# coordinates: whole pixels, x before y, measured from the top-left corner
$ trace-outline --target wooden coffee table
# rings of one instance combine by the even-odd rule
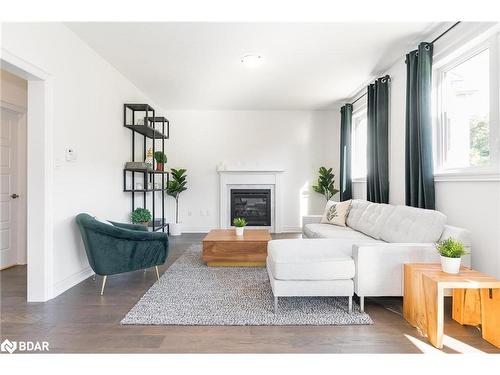
[[[443,300],[445,289],[453,289],[453,308],[452,318],[461,324],[472,325],[481,325],[482,337],[496,347],[500,347],[500,281],[492,277],[470,269],[461,268],[459,274],[449,274],[442,272],[440,264],[421,264],[404,264],[404,287],[403,316],[411,325],[418,328],[427,336],[429,341],[437,348],[443,348],[444,312]]]
[[[269,230],[245,229],[243,236],[236,236],[234,229],[218,229],[211,230],[203,240],[203,252],[202,259],[209,266],[265,266],[267,255],[267,243],[272,239]]]

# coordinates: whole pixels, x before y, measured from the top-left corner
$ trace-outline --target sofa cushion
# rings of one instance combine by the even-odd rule
[[[438,211],[411,207],[407,206],[396,206],[392,213],[386,221],[381,233],[380,238],[385,241],[399,243],[433,243],[439,240],[444,228],[446,221],[446,216]]]
[[[351,205],[347,219],[346,223],[348,227],[358,230],[358,224],[364,212],[370,203],[370,202],[364,200],[354,199],[352,200],[351,201]]]
[[[370,242],[376,240],[360,232],[351,229],[353,228],[336,226],[328,224],[320,224],[308,224],[304,226],[304,234],[309,238],[320,238],[343,239],[354,239],[366,241]]]
[[[323,224],[329,224],[341,226],[346,227],[346,221],[349,211],[351,201],[350,200],[342,202],[336,202],[329,200],[326,204],[324,212],[320,222]]]
[[[352,279],[355,274],[355,268],[353,259],[348,255],[341,251],[334,248],[334,242],[330,241],[326,244],[323,240],[305,239],[287,239],[283,240],[273,240],[268,243],[268,254],[267,265],[274,278],[280,280],[339,280]]]
[[[390,215],[396,207],[388,204],[369,203],[364,210],[360,218],[356,223],[357,230],[363,233],[376,239],[380,239],[381,232],[384,227],[386,222]]]

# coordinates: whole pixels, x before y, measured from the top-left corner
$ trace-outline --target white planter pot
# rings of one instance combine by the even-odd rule
[[[170,223],[169,225],[170,235],[173,236],[180,236],[182,233],[182,228],[181,223]]]
[[[246,228],[242,227],[237,227],[235,228],[236,232],[236,235],[239,236],[243,236],[244,234],[244,229]]]
[[[459,273],[461,261],[461,258],[452,258],[441,256],[441,261],[442,271],[446,273],[452,274],[456,274]]]

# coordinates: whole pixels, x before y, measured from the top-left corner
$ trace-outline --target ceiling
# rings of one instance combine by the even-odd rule
[[[416,45],[417,41],[427,36],[443,25],[436,23],[250,23],[70,23],[66,25],[159,105],[166,109],[231,110],[283,110],[328,109],[349,97],[372,77],[382,72]],[[259,67],[250,69],[240,62],[241,57],[249,52],[263,55],[263,62]]]

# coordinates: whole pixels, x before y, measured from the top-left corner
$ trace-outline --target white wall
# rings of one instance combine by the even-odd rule
[[[324,203],[322,196],[311,191],[310,187],[315,180],[318,168],[323,165],[333,167],[338,176],[338,160],[336,156],[339,138],[338,133],[339,111],[167,111],[167,116],[171,122],[171,139],[165,144],[169,168],[186,168],[188,172],[188,190],[181,196],[180,207],[180,216],[186,231],[195,232],[203,232],[218,226],[218,210],[219,178],[216,167],[219,162],[224,162],[229,165],[245,167],[277,167],[285,170],[282,178],[283,188],[283,231],[299,231],[301,214],[323,211]],[[173,199],[169,199],[169,217],[173,218]]]
[[[74,221],[75,215],[81,212],[87,212],[110,219],[123,221],[128,219],[130,208],[130,197],[122,191],[122,168],[130,153],[130,131],[123,127],[123,102],[151,102],[143,93],[62,24],[52,23],[40,24],[2,23],[2,48],[51,75],[53,82],[53,103],[54,109],[53,132],[54,173],[53,186],[53,236],[54,240],[53,257],[53,295],[57,295],[91,274],[79,233]],[[65,162],[64,149],[69,146],[77,150],[78,160],[74,162]],[[37,155],[28,155],[28,162]]]
[[[473,244],[472,265],[475,269],[495,276],[500,278],[500,181],[447,181],[437,178],[435,183],[436,197],[436,209],[447,215],[449,224],[466,228],[471,231]],[[391,204],[405,204],[405,116],[406,72],[405,57],[401,55],[401,59],[386,71],[379,74],[380,77],[388,73],[391,77],[390,122],[390,154],[389,161],[390,193],[389,200]],[[434,52],[435,62],[468,43],[484,31],[473,25],[461,24],[435,44]],[[366,182],[356,182],[353,188],[353,198],[366,199]],[[364,102],[360,101],[356,104],[354,110]]]
[[[338,172],[338,160],[334,157],[338,146],[338,112],[276,111],[228,111],[220,112],[202,111],[163,111],[114,68],[98,55],[62,24],[13,24],[3,23],[2,28],[2,48],[46,72],[52,77],[54,114],[53,131],[54,176],[53,181],[53,260],[53,283],[51,296],[55,296],[89,276],[91,272],[74,218],[79,212],[87,212],[112,220],[127,221],[130,213],[130,196],[122,191],[122,170],[124,162],[130,160],[130,131],[122,126],[123,102],[146,102],[155,106],[158,115],[166,115],[171,121],[171,139],[166,142],[169,167],[186,167],[189,172],[189,189],[181,199],[181,218],[189,231],[204,231],[217,226],[217,181],[216,164],[220,161],[265,165],[271,163],[284,169],[284,229],[299,230],[301,213],[322,211],[322,197],[314,193],[301,196],[301,192],[307,192],[316,175],[316,170],[322,165],[333,165]],[[66,147],[73,147],[79,156],[76,162],[65,162],[64,152]],[[168,199],[168,210],[173,218],[173,201]]]

